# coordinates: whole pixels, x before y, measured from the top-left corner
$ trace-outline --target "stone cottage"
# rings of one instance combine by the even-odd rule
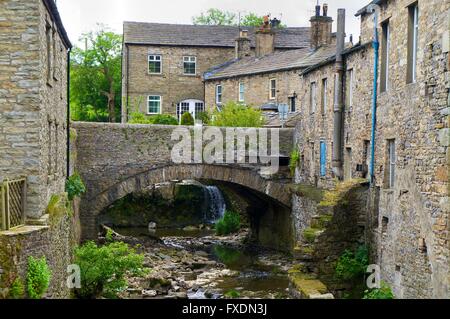
[[[376,247],[377,264],[381,266],[381,278],[392,287],[397,298],[449,298],[449,173],[449,120],[450,58],[449,54],[450,30],[450,2],[437,0],[418,1],[404,0],[398,1],[376,0],[371,3],[380,6],[378,28],[380,47],[374,162],[373,185],[370,190],[374,217],[372,247]],[[365,7],[356,14],[361,17],[361,38],[359,43],[343,50],[343,34],[338,34],[337,54],[302,71],[298,93],[300,97],[297,143],[302,157],[301,166],[297,171],[296,181],[327,188],[332,186],[335,179],[371,178],[371,143],[374,52],[372,45],[374,29],[374,15]]]
[[[229,26],[173,25],[168,24],[125,22],[124,27],[122,90],[123,101],[122,106],[122,121],[126,122],[132,112],[141,112],[150,116],[156,114],[168,114],[179,117],[185,112],[190,112],[195,115],[206,109],[205,100],[205,86],[203,80],[203,74],[214,67],[220,66],[234,60],[249,55],[254,56],[255,52],[261,56],[271,52],[284,52],[292,50],[300,50],[309,48],[309,28],[276,28],[269,34],[260,33],[257,28],[246,28],[246,32],[240,33],[239,27]],[[278,20],[272,20],[270,24],[276,24]]]
[[[310,44],[307,48],[283,52],[277,52],[273,49],[273,45],[268,45],[266,50],[254,54],[237,50],[235,58],[221,66],[208,70],[205,74],[205,96],[206,104],[210,110],[221,107],[231,101],[245,104],[263,110],[267,116],[272,112],[277,113],[279,104],[287,104],[291,115],[296,113],[300,104],[300,96],[301,84],[298,76],[301,71],[333,55],[336,50],[335,45],[335,36],[332,32],[332,18],[328,16],[328,6],[324,4],[322,13],[320,6],[316,6],[316,14],[311,18],[310,39]],[[278,37],[269,24],[265,24],[255,34],[267,44]],[[248,41],[247,32],[242,31],[238,40],[240,42]],[[273,121],[269,121],[268,125],[273,125]],[[278,114],[274,117],[278,119]]]
[[[65,296],[68,292],[64,289],[66,265],[70,260],[70,247],[72,219],[64,219],[60,222],[53,220],[55,228],[49,226],[47,207],[52,196],[64,193],[68,171],[67,162],[68,120],[68,59],[71,46],[54,0],[5,0],[0,3],[0,181],[22,180],[26,188],[24,193],[9,191],[1,183],[3,194],[2,209],[15,207],[24,213],[24,220],[11,220],[11,230],[0,232],[0,288],[6,288],[17,276],[23,278],[25,273],[28,256],[40,257],[45,255],[53,273],[53,279],[49,293],[55,296]],[[2,229],[6,228],[4,224],[5,216],[3,213]],[[17,228],[18,224],[26,224]]]

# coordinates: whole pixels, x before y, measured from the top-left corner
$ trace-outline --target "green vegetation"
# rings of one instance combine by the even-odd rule
[[[224,296],[230,299],[235,299],[240,298],[241,294],[237,290],[233,289],[231,290],[230,290],[224,294]]]
[[[130,119],[129,123],[132,124],[143,124],[164,125],[178,125],[178,123],[177,119],[172,116],[168,115],[160,114],[153,116],[149,117],[140,112],[133,112]]]
[[[66,192],[68,193],[68,197],[71,202],[75,197],[79,197],[84,193],[86,192],[86,188],[79,174],[75,173],[67,179],[66,184]]]
[[[45,257],[43,257],[40,259],[35,259],[34,257],[30,256],[28,260],[27,283],[27,290],[28,296],[32,299],[40,299],[46,292],[49,286],[50,281],[51,277],[51,270],[50,270]]]
[[[207,112],[201,112],[196,114],[197,118],[197,119],[201,120],[204,125],[209,125],[211,121],[211,117],[209,113]]]
[[[215,246],[214,249],[214,253],[222,263],[228,266],[231,266],[236,264],[240,262],[242,255],[242,253],[238,250],[223,246]]]
[[[113,242],[114,238],[113,237],[113,233],[112,229],[110,229],[108,228],[106,232],[105,238],[107,242]]]
[[[291,152],[289,165],[291,174],[293,177],[295,174],[296,169],[300,164],[300,153],[298,149],[295,149]]]
[[[332,207],[336,205],[343,200],[348,191],[356,186],[368,181],[364,179],[351,179],[351,180],[340,182],[336,182],[336,185],[334,189],[325,192],[323,199],[319,204],[319,206],[324,207]]]
[[[339,258],[336,267],[335,272],[336,278],[344,280],[354,280],[364,276],[366,272],[367,268],[369,264],[369,254],[367,246],[359,246],[355,253],[349,250],[344,251],[344,252]]]
[[[195,121],[193,117],[190,112],[186,112],[182,115],[181,119],[180,124],[186,126],[193,126],[195,123]]]
[[[318,203],[322,201],[324,196],[324,190],[320,188],[311,185],[305,184],[297,184],[289,186],[291,191],[299,196],[303,197],[308,198]]]
[[[118,34],[113,33],[103,26],[99,26],[96,31],[90,32],[82,35],[79,42],[87,45],[83,48],[77,47],[73,49],[71,57],[71,77],[70,90],[71,110],[72,120],[77,121],[92,121],[103,122],[107,121],[112,122],[119,121],[120,117],[121,87],[121,62],[122,36]]]
[[[115,298],[118,292],[122,291],[126,286],[125,274],[129,273],[133,275],[141,275],[145,273],[143,266],[144,256],[136,253],[134,249],[130,248],[127,244],[120,242],[111,243],[104,246],[99,247],[93,242],[88,242],[75,250],[75,263],[80,266],[81,274],[81,288],[74,291],[77,297],[85,299],[96,298],[102,296],[109,298]]]
[[[230,211],[226,211],[226,212],[223,218],[218,221],[215,226],[216,234],[220,236],[227,235],[238,232],[240,229],[241,225],[241,221],[239,213],[234,212]]]
[[[212,126],[227,127],[254,127],[258,128],[264,126],[264,121],[263,117],[262,112],[253,108],[249,107],[245,105],[234,102],[229,102],[223,107],[221,111],[217,110],[213,113],[212,119]]]
[[[316,239],[318,234],[321,230],[319,229],[312,228],[308,228],[303,231],[303,236],[306,242],[309,243],[314,243],[315,239]]]
[[[25,293],[25,289],[24,285],[22,281],[18,276],[14,281],[9,288],[9,296],[7,296],[11,299],[19,299],[23,298]]]
[[[264,21],[263,17],[251,12],[241,18],[240,22],[238,15],[232,12],[220,10],[220,9],[211,8],[205,13],[202,12],[199,16],[195,16],[192,20],[194,25],[227,25],[238,26],[236,25],[247,26],[260,27]],[[283,29],[285,26],[280,24],[278,27]]]
[[[379,289],[375,289],[367,290],[365,291],[363,299],[395,299],[395,296],[390,287],[387,283],[383,282],[381,282],[381,286]]]

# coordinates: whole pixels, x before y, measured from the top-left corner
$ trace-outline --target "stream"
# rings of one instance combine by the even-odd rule
[[[248,234],[248,230],[242,230],[239,234],[225,237],[216,237],[212,229],[165,229],[149,230],[145,228],[121,228],[115,230],[122,235],[132,238],[143,245],[146,266],[153,270],[144,280],[130,280],[131,286],[123,298],[162,298],[217,299],[221,298],[282,299],[288,298],[288,289],[289,283],[286,271],[292,266],[289,256],[277,252],[266,250],[243,244]],[[163,242],[155,246],[146,244],[148,236],[160,238]]]

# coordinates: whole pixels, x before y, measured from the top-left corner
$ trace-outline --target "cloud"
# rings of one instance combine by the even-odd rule
[[[58,6],[65,26],[72,41],[76,43],[82,34],[95,28],[97,23],[108,25],[116,32],[121,33],[123,21],[131,21],[154,22],[191,24],[193,16],[197,15],[212,7],[243,14],[254,12],[260,15],[271,13],[272,16],[281,17],[282,21],[289,26],[309,26],[309,19],[314,13],[315,0],[244,0],[167,0],[163,1],[149,0],[58,0]],[[356,40],[359,35],[359,20],[354,16],[355,12],[369,2],[368,0],[328,0],[329,8],[329,14],[335,18],[338,8],[347,8],[347,35],[353,34]]]

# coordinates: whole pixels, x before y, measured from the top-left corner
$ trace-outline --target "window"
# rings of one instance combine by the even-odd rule
[[[365,164],[364,173],[364,178],[367,178],[368,176],[371,159],[371,143],[369,140],[365,140],[364,143],[363,156],[364,166]]]
[[[161,74],[162,72],[162,56],[160,55],[149,55],[148,59],[149,67],[149,73],[152,74]]]
[[[311,83],[310,92],[310,113],[312,114],[316,112],[316,83],[314,82]]]
[[[184,74],[187,75],[196,75],[196,64],[197,58],[194,56],[185,56],[184,58],[183,56],[184,68]]]
[[[409,12],[408,35],[408,47],[407,80],[408,83],[415,83],[417,74],[417,62],[418,40],[418,19],[419,11],[417,3],[407,8]]]
[[[216,85],[216,103],[217,105],[221,105],[222,103],[222,94],[223,92],[222,85]]]
[[[326,78],[322,80],[322,84],[321,103],[321,112],[324,116],[327,111],[328,98],[327,94],[328,88],[328,81]]]
[[[389,21],[387,21],[382,24],[382,41],[381,64],[381,70],[380,91],[385,93],[388,89],[389,73],[389,66],[390,32],[390,28]]]
[[[53,63],[52,44],[53,42],[52,37],[52,29],[51,25],[47,24],[46,27],[46,37],[47,57],[47,83],[50,84],[53,76]]]
[[[296,97],[295,95],[291,97],[289,97],[290,104],[290,108],[291,112],[294,112],[292,113],[296,112]]]
[[[310,176],[313,177],[315,176],[315,145],[312,141],[310,144]]]
[[[277,95],[276,79],[271,79],[270,82],[270,99],[276,99]]]
[[[148,99],[148,114],[160,114],[161,112],[161,100],[162,100],[161,96],[149,96]]]
[[[396,158],[396,149],[395,140],[388,140],[388,157],[387,174],[386,176],[388,180],[387,184],[388,188],[393,188],[395,185],[395,178]]]
[[[244,102],[245,100],[245,86],[243,82],[240,82],[239,85],[239,102]]]
[[[349,69],[347,72],[347,106],[349,107],[353,106],[353,100],[354,82],[354,71],[353,69]]]
[[[199,120],[200,118],[200,114],[204,112],[205,111],[204,104],[203,102],[196,102],[195,105],[195,118]]]

